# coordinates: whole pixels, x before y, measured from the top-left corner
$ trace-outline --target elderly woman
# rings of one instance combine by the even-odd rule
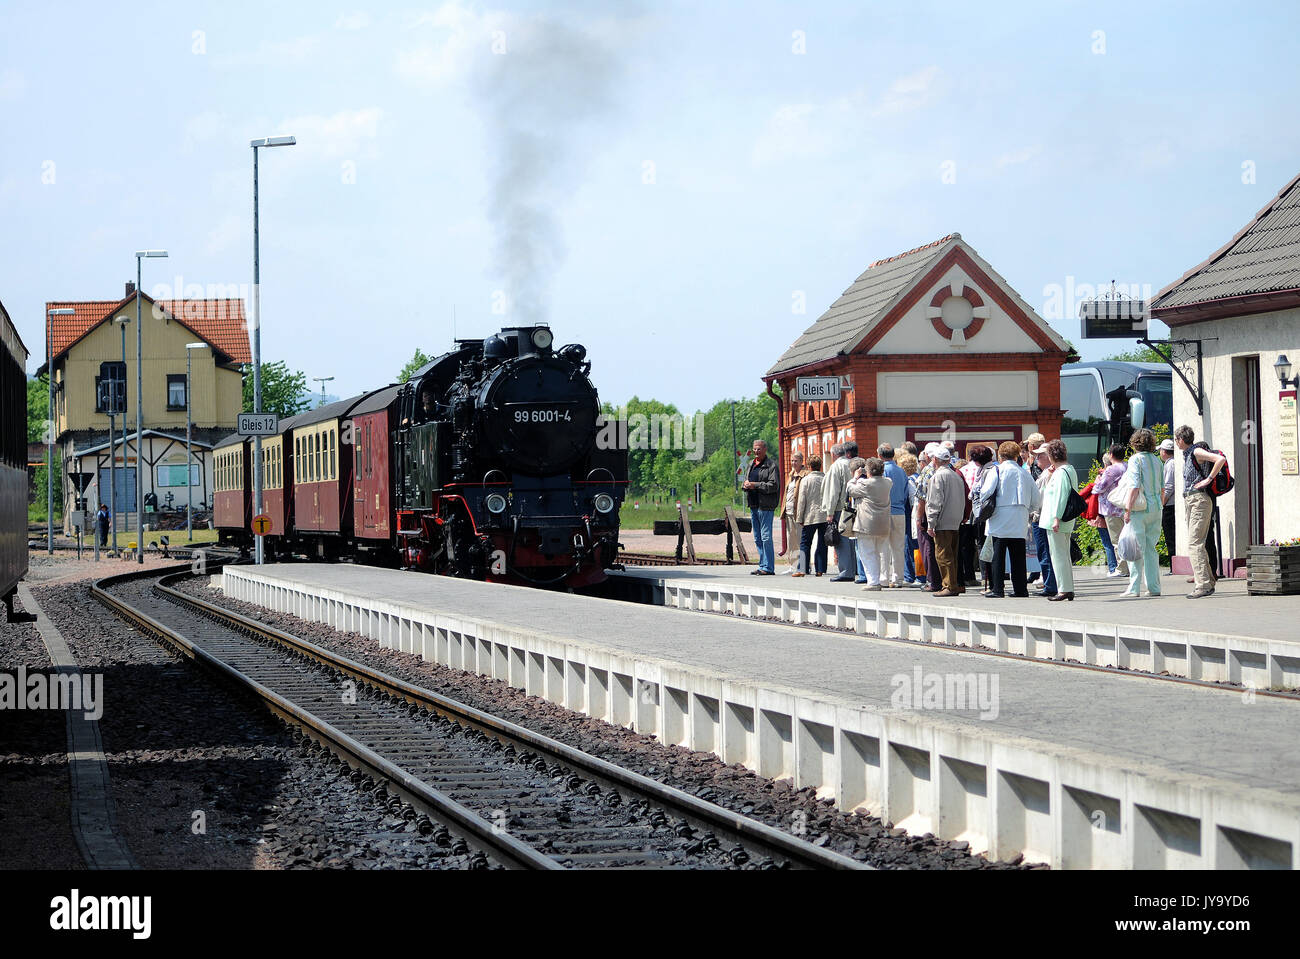
[[[1078,479],[1076,469],[1068,463],[1066,446],[1062,440],[1054,439],[1047,444],[1047,453],[1051,462],[1051,474],[1043,490],[1041,512],[1039,520],[1040,528],[1047,530],[1050,560],[1057,587],[1056,595],[1048,597],[1050,601],[1072,601],[1074,597],[1070,543],[1076,519],[1063,520],[1062,516],[1069,501],[1069,492],[1078,488]]]
[[[786,548],[787,564],[793,569],[798,569],[799,553],[789,547],[793,544],[801,541],[801,525],[795,510],[795,506],[799,485],[806,472],[803,453],[795,450],[791,457],[791,469],[786,479],[785,496],[783,504],[783,516],[789,537]]]
[[[1156,445],[1154,434],[1149,429],[1139,429],[1132,434],[1129,443],[1135,454],[1129,460],[1122,488],[1127,489],[1123,521],[1132,526],[1141,550],[1140,558],[1130,564],[1129,589],[1122,595],[1135,598],[1140,596],[1143,577],[1150,595],[1157,596],[1161,594],[1159,564],[1157,545],[1161,530],[1162,512],[1160,493],[1163,482],[1163,465],[1154,452]],[[1139,493],[1146,499],[1142,510],[1134,509]]]
[[[819,456],[813,455],[808,460],[807,469],[799,483],[798,492],[793,504],[794,523],[800,524],[802,530],[799,549],[800,567],[791,575],[802,578],[815,564],[815,576],[821,576],[826,572],[827,558],[826,525],[827,519],[822,500],[825,477],[822,471],[822,462]],[[812,552],[814,536],[817,544],[816,553]]]
[[[1129,576],[1128,564],[1122,560],[1117,560],[1113,551],[1113,546],[1123,529],[1123,510],[1110,502],[1109,494],[1117,487],[1127,470],[1124,455],[1124,446],[1114,443],[1108,451],[1109,462],[1098,476],[1093,486],[1093,491],[1098,497],[1098,511],[1105,524],[1103,547],[1106,551],[1109,570],[1112,576]]]
[[[866,578],[864,590],[881,590],[882,575],[888,568],[892,480],[884,476],[884,460],[873,456],[853,472],[847,491],[855,508],[855,533],[859,558],[863,565]]]
[[[999,599],[1005,596],[1004,578],[1008,556],[1014,597],[1028,597],[1026,565],[1026,544],[1029,533],[1029,514],[1040,506],[1039,490],[1028,472],[1020,466],[1021,447],[1013,441],[1006,441],[998,447],[999,464],[984,474],[978,493],[980,503],[994,496],[995,508],[986,525],[986,535],[992,537],[993,557],[988,587],[982,595]]]
[[[906,476],[907,487],[905,505],[905,540],[904,585],[914,586],[916,582],[915,565],[918,546],[913,520],[916,495],[916,475],[919,469],[916,455],[910,452],[904,451],[899,453],[897,460],[898,464],[903,470]]]

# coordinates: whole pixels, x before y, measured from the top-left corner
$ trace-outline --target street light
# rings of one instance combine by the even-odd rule
[[[331,381],[336,377],[331,376],[327,377],[313,377],[312,380],[320,384],[322,397],[322,405],[324,405],[326,396],[324,385],[327,382]]]
[[[142,378],[142,334],[141,311],[142,290],[141,285],[141,258],[166,258],[168,255],[166,250],[145,250],[134,253],[137,260],[137,276],[136,289],[137,369],[136,438],[137,448],[136,512],[137,524],[137,560],[140,565],[144,562],[143,548],[144,544],[143,531],[143,478],[142,465],[145,461],[142,444],[142,415],[143,401]]]
[[[295,136],[280,136],[255,139],[249,142],[253,152],[253,246],[254,264],[252,321],[253,335],[254,389],[254,414],[262,414],[260,335],[260,280],[258,194],[258,149],[264,147],[292,146],[296,144]],[[258,434],[254,439],[254,515],[261,515],[263,507],[262,464],[262,439]],[[264,538],[258,533],[255,537],[255,563],[261,565],[264,561]]]
[[[49,395],[46,428],[47,452],[47,553],[53,556],[53,515],[52,511],[53,497],[53,457],[55,422],[55,400],[52,333],[53,317],[71,315],[75,313],[74,308],[47,309],[47,373],[49,385]]]
[[[208,344],[201,342],[186,343],[187,359],[186,388],[187,435],[187,456],[186,460],[187,480],[187,526],[188,542],[192,543],[192,484],[191,480],[192,460],[192,431],[191,398],[192,356],[194,350],[206,348]]]
[[[123,376],[123,397],[122,422],[123,474],[125,487],[126,453],[127,448],[126,431],[126,365],[127,361],[126,340],[126,327],[130,321],[130,316],[123,314],[114,318],[114,322],[119,325],[121,336],[121,349]],[[112,524],[113,552],[116,556],[118,552],[117,537],[117,514],[115,494],[116,490],[115,469],[115,455],[116,437],[112,437],[110,445],[110,485],[112,489]],[[110,413],[110,432],[113,432],[113,417]],[[123,506],[126,500],[124,491]]]
[[[1292,365],[1285,354],[1280,354],[1274,365],[1274,369],[1280,383],[1280,387],[1285,390],[1289,386],[1300,389],[1300,375],[1291,377]]]

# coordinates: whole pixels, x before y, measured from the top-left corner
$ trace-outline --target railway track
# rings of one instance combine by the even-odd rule
[[[264,703],[317,748],[326,750],[353,769],[352,778],[441,845],[453,841],[453,833],[476,851],[476,863],[528,869],[633,868],[868,868],[860,863],[509,722],[344,658],[282,631],[176,590],[168,585],[190,575],[187,567],[167,570],[136,571],[99,580],[91,589],[96,598],[139,628],[214,669]]]
[[[673,555],[668,555],[645,553],[635,553],[623,551],[618,554],[618,562],[628,565],[645,566],[667,566],[690,565],[683,563],[678,563]],[[697,558],[694,565],[721,566],[737,566],[741,564],[719,559],[705,558]]]

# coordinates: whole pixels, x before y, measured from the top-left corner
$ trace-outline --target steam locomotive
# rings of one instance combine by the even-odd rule
[[[304,554],[326,559],[346,556],[447,575],[537,585],[577,587],[599,583],[617,559],[620,508],[627,486],[627,450],[614,423],[603,424],[584,346],[573,344],[556,349],[548,326],[506,328],[484,339],[456,340],[456,348],[416,371],[407,381],[281,421],[279,435],[263,440],[263,514],[271,519],[264,545],[270,556]],[[215,522],[222,541],[247,546],[251,541],[251,441],[234,435],[216,446]]]

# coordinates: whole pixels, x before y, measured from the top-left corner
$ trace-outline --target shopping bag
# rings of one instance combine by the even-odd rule
[[[1117,559],[1131,563],[1138,562],[1141,557],[1141,546],[1132,524],[1125,524],[1118,541],[1115,545],[1115,552]]]
[[[993,535],[987,535],[979,553],[979,562],[983,564],[990,564],[993,560]]]

